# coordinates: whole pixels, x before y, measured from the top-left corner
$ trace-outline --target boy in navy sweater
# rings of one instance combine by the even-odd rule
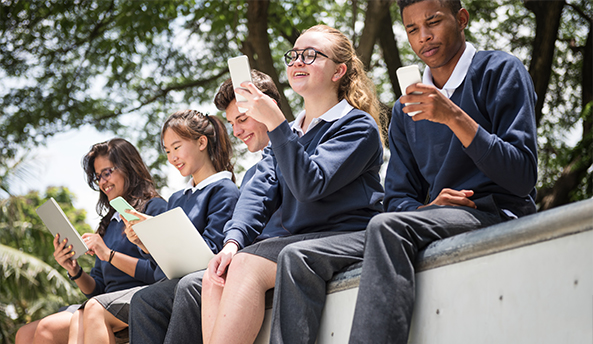
[[[129,322],[130,326],[130,343],[178,343],[201,342],[202,338],[201,327],[201,289],[203,270],[188,275],[181,279],[169,280],[153,285],[151,289],[145,289],[136,293],[132,302]],[[247,145],[248,150],[253,153],[261,151],[268,145],[269,141],[266,126],[243,113],[239,112],[236,102],[232,83],[230,78],[221,85],[214,101],[219,110],[225,111],[227,120],[233,126],[233,134]],[[280,105],[280,95],[272,79],[267,75],[256,70],[252,70],[252,81],[263,92],[271,97],[276,103]],[[268,226],[257,239],[285,235],[289,233],[276,226]],[[245,173],[241,185],[241,190],[249,183],[256,169],[257,163]],[[268,223],[275,223],[280,221],[280,211],[276,211]]]
[[[365,233],[353,233],[290,245],[281,252],[278,264],[271,337],[273,343],[315,343],[325,297],[325,283],[339,270],[364,258],[356,307],[350,337],[350,343],[407,343],[414,301],[414,263],[417,253],[433,241],[535,212],[535,186],[537,174],[536,133],[534,109],[535,95],[530,77],[521,62],[509,54],[494,51],[478,53],[471,44],[465,42],[464,30],[469,20],[469,14],[458,1],[422,0],[398,0],[409,41],[414,51],[427,65],[422,83],[411,85],[394,106],[389,134],[391,154],[385,185],[384,213],[373,217]],[[420,103],[404,107],[403,103]],[[422,111],[414,116],[407,115],[416,111]]]

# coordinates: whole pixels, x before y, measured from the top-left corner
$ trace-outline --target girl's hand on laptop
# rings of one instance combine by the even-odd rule
[[[128,224],[131,222],[125,221],[126,222],[126,226],[125,231],[127,237],[130,242],[136,245],[142,249],[144,253],[150,254],[149,253],[149,252],[137,235],[133,229],[131,225]]]
[[[153,217],[139,212],[135,210],[126,209],[126,212],[136,216],[140,220],[133,220],[129,221],[122,217],[121,217],[124,222],[126,226],[125,231],[128,240],[136,245],[141,248],[144,252],[148,254],[149,252],[138,237],[132,227],[136,224],[151,218]]]

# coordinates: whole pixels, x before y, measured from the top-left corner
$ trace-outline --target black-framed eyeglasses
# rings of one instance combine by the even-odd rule
[[[323,53],[318,51],[313,48],[307,48],[302,50],[296,49],[290,50],[284,54],[285,64],[289,67],[293,65],[300,56],[301,60],[304,64],[309,65],[313,63],[316,59],[318,54],[326,58],[330,59],[335,62],[335,61]]]
[[[109,180],[113,172],[116,168],[117,167],[110,167],[103,169],[100,173],[96,173],[94,182],[97,184],[99,184],[101,180],[101,179],[108,180]]]

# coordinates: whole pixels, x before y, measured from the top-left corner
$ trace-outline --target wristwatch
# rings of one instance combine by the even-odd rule
[[[81,277],[83,270],[81,266],[78,272],[77,272],[75,276],[71,276],[69,273],[68,271],[67,274],[70,280],[74,281],[79,278]]]

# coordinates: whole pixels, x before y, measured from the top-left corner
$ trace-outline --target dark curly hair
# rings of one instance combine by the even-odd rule
[[[124,139],[119,138],[115,138],[110,140],[93,145],[88,153],[83,157],[82,164],[85,172],[88,185],[94,190],[101,191],[96,182],[96,173],[94,164],[97,157],[105,157],[112,163],[119,173],[123,174],[124,178],[124,194],[121,196],[138,211],[143,212],[148,201],[153,198],[160,197],[156,189],[152,178],[137,149],[129,142]],[[110,205],[107,195],[100,191],[100,196],[96,208],[98,214],[102,217],[97,233],[103,236],[115,211]]]

